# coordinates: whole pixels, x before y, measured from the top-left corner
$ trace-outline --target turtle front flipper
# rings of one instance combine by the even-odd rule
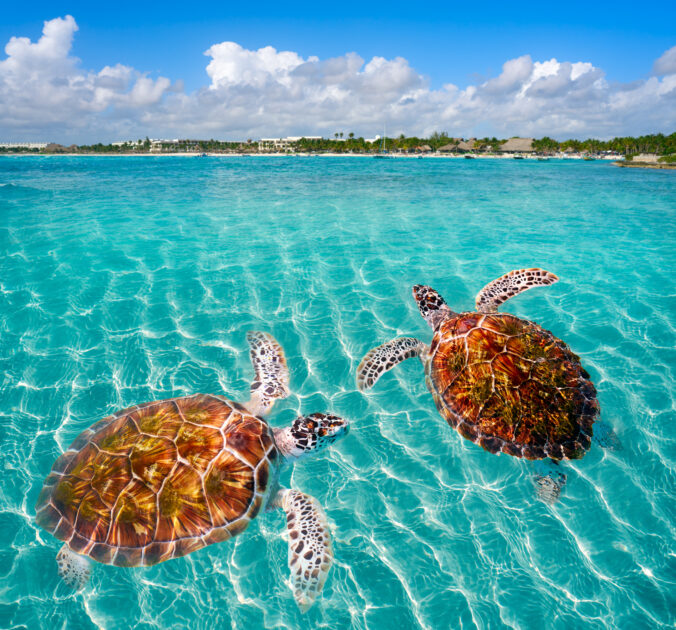
[[[619,438],[611,426],[606,422],[597,420],[593,426],[593,434],[592,441],[602,447],[614,451],[622,450],[622,444]]]
[[[555,504],[558,500],[562,489],[566,482],[567,478],[566,474],[562,472],[558,464],[554,460],[549,459],[535,461],[535,471],[533,479],[535,485],[537,498],[550,505]]]
[[[371,350],[364,356],[357,369],[357,383],[359,390],[363,391],[372,387],[384,373],[406,359],[422,355],[427,352],[427,346],[421,341],[415,338],[396,338]]]
[[[512,271],[489,283],[477,294],[476,301],[477,312],[486,313],[497,312],[498,307],[508,299],[515,296],[524,291],[534,287],[550,285],[558,281],[558,276],[539,268],[531,268]]]
[[[60,576],[66,584],[78,590],[82,590],[89,578],[91,566],[89,558],[75,552],[65,543],[59,551],[56,558],[57,559],[58,571]]]
[[[323,510],[316,499],[296,490],[282,489],[275,498],[274,505],[283,509],[286,514],[289,538],[288,545],[288,563],[291,575],[290,580],[296,602],[303,613],[309,609],[321,592],[325,582],[333,560],[333,553],[327,520]]]
[[[255,416],[266,414],[272,407],[276,399],[286,398],[289,394],[289,374],[284,353],[277,341],[268,333],[253,331],[248,331],[247,340],[250,346],[250,356],[255,372],[254,380],[251,385],[251,399],[246,405],[247,409]]]

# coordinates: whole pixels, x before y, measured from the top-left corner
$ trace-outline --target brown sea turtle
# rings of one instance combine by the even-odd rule
[[[619,447],[619,441],[608,424],[597,422],[599,410],[595,389],[579,359],[564,342],[536,324],[509,314],[497,312],[498,306],[510,298],[532,287],[552,284],[558,280],[557,276],[541,269],[524,269],[510,272],[485,286],[476,297],[476,312],[453,313],[439,294],[430,287],[418,285],[413,287],[413,293],[423,317],[435,332],[430,347],[416,338],[397,338],[368,352],[357,368],[357,383],[361,391],[372,387],[382,374],[407,358],[418,356],[425,366],[426,382],[441,415],[466,438],[477,443],[490,452],[537,460],[550,458],[551,464],[536,467],[535,480],[539,497],[551,503],[557,499],[567,476],[555,465],[559,460],[582,458],[594,439],[606,447]]]
[[[253,332],[247,334],[255,376],[249,402],[243,405],[219,395],[196,395],[152,402],[124,409],[86,429],[56,461],[39,496],[36,508],[36,523],[65,543],[56,556],[60,574],[68,584],[82,588],[89,576],[90,560],[125,567],[149,566],[184,555],[240,534],[261,511],[279,507],[286,511],[289,540],[288,560],[295,599],[303,612],[310,607],[322,589],[334,556],[324,511],[314,498],[295,490],[279,488],[278,480],[281,467],[326,447],[348,432],[348,422],[336,416],[317,413],[295,419],[290,427],[273,430],[263,418],[278,398],[287,398],[289,374],[281,346],[267,333]]]

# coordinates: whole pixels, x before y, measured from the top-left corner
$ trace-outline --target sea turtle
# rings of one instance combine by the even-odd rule
[[[550,285],[558,280],[557,276],[539,268],[512,271],[485,286],[476,297],[476,311],[454,313],[440,295],[429,286],[413,286],[413,294],[422,315],[434,332],[430,348],[414,337],[397,338],[368,352],[357,368],[357,385],[362,391],[373,386],[382,374],[407,358],[418,356],[425,366],[426,382],[441,415],[466,438],[481,445],[486,451],[537,460],[550,458],[549,462],[536,464],[535,482],[538,497],[548,502],[556,501],[567,477],[555,464],[562,459],[577,459],[583,457],[593,440],[609,448],[619,448],[619,441],[609,425],[597,421],[599,410],[595,389],[579,359],[565,343],[537,324],[496,310],[504,301],[532,287]]]
[[[39,496],[36,508],[36,523],[65,543],[57,554],[59,573],[69,585],[81,588],[89,577],[91,560],[123,567],[147,566],[183,556],[211,544],[221,542],[241,533],[262,510],[280,507],[286,512],[289,539],[288,560],[295,600],[304,613],[320,593],[334,557],[326,517],[317,500],[298,491],[278,487],[280,468],[328,446],[348,432],[348,422],[336,416],[318,413],[296,418],[289,427],[273,430],[263,418],[278,398],[287,398],[289,375],[282,349],[269,333],[251,332],[247,334],[255,374],[249,402],[243,405],[219,395],[194,395],[147,403],[121,410],[86,429],[56,461]]]

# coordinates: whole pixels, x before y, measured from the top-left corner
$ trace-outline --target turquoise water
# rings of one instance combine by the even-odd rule
[[[5,628],[560,628],[672,628],[676,619],[674,375],[676,370],[676,177],[671,172],[622,170],[605,163],[492,160],[378,160],[355,158],[132,158],[0,157],[0,439],[3,475],[0,491],[0,627]],[[321,600],[302,617],[288,588],[283,512],[265,513],[239,538],[151,568],[131,570],[96,564],[88,588],[76,595],[59,582],[54,558],[60,543],[34,525],[34,504],[51,464],[81,430],[111,412],[138,402],[200,392],[221,392],[246,401],[251,374],[244,333],[252,328],[272,332],[287,351],[293,394],[273,409],[271,424],[285,426],[297,413],[328,410],[352,420],[352,432],[332,448],[286,472],[283,481],[320,499],[331,522],[336,560]],[[432,284],[458,310],[471,308],[478,289],[507,270],[537,265],[556,273],[561,282],[517,297],[502,309],[537,321],[573,346],[597,385],[603,418],[614,426],[625,448],[613,453],[594,447],[583,460],[565,464],[569,481],[554,507],[535,500],[529,462],[489,454],[452,431],[436,412],[419,363],[410,360],[385,376],[366,396],[355,391],[354,371],[366,350],[399,334],[432,338],[412,299],[409,288],[416,283]]]

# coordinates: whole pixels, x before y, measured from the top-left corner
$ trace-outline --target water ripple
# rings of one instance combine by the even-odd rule
[[[157,628],[263,627],[268,628],[550,628],[674,627],[676,604],[675,458],[676,292],[673,282],[676,184],[661,174],[620,172],[604,164],[419,161],[259,159],[165,160],[27,159],[0,159],[0,442],[3,452],[0,509],[0,627]],[[317,497],[325,507],[333,532],[336,560],[321,600],[305,617],[300,614],[288,589],[283,515],[278,511],[260,516],[243,536],[174,561],[136,572],[97,564],[85,592],[73,594],[58,579],[54,557],[60,543],[34,526],[34,502],[53,461],[82,429],[113,411],[138,402],[198,392],[222,392],[244,401],[252,374],[244,335],[249,329],[268,330],[282,342],[292,373],[292,396],[276,405],[270,423],[281,427],[298,414],[329,409],[352,420],[352,432],[334,448],[285,472],[282,481]],[[625,449],[614,453],[595,448],[581,461],[564,463],[569,478],[560,502],[552,508],[534,500],[531,463],[489,454],[455,434],[436,413],[418,361],[404,362],[365,396],[355,391],[354,372],[365,351],[398,334],[432,338],[409,293],[419,281],[436,287],[456,310],[470,309],[477,289],[509,269],[534,265],[550,269],[562,278],[556,286],[524,294],[509,304],[509,312],[532,318],[567,341],[581,357],[598,388],[603,416],[618,432]]]

